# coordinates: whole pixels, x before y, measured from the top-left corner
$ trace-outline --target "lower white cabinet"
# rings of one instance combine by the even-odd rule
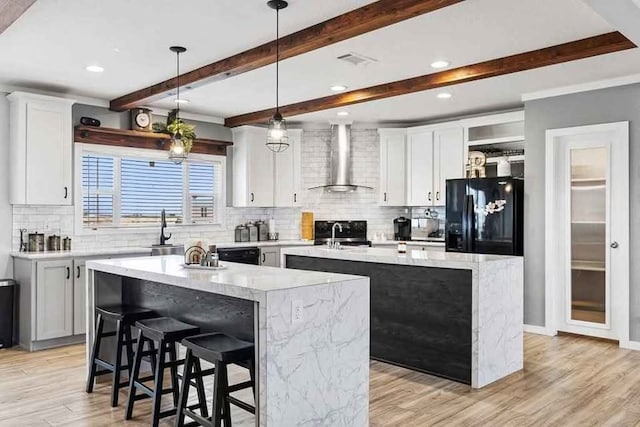
[[[36,340],[43,340],[71,336],[73,332],[74,298],[73,292],[74,288],[71,272],[73,265],[73,260],[56,260],[52,261],[37,261],[36,293],[36,313],[35,317],[36,327]]]
[[[264,247],[260,249],[260,265],[265,266],[276,267],[280,267],[280,249],[277,247]]]
[[[73,296],[73,314],[73,335],[86,334],[86,260],[74,260]]]

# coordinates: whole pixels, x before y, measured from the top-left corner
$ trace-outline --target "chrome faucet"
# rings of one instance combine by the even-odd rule
[[[172,234],[170,232],[168,236],[165,236],[164,231],[167,226],[165,209],[162,209],[161,214],[161,226],[160,241],[160,245],[165,245],[167,241],[171,238]]]
[[[342,226],[339,222],[335,222],[332,227],[332,232],[330,244],[330,248],[334,249],[338,249],[339,247],[339,243],[336,243],[335,238],[336,227],[337,228],[338,228],[340,232],[344,231]]]

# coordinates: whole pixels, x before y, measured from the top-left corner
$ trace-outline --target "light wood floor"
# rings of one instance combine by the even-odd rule
[[[640,352],[619,349],[615,343],[572,336],[547,337],[527,334],[525,338],[525,370],[478,391],[456,383],[377,362],[371,362],[371,380],[370,413],[372,426],[575,426],[640,426]],[[137,402],[134,422],[123,422],[124,405],[112,410],[109,405],[109,386],[100,383],[92,395],[84,394],[85,369],[83,345],[28,354],[18,349],[0,350],[0,426],[32,426],[71,425],[75,426],[148,425],[150,409],[146,401]],[[240,425],[251,423],[251,416],[235,413]],[[163,425],[170,426],[173,419],[169,417]],[[125,402],[126,394],[123,390],[120,401]]]

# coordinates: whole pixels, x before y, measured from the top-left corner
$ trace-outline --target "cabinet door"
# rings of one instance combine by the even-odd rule
[[[57,260],[55,261],[38,261],[36,276],[36,340],[43,340],[71,336],[73,332],[73,283],[72,272],[73,264],[71,260]]]
[[[379,204],[387,206],[402,206],[406,205],[406,137],[404,132],[380,133],[380,177]]]
[[[248,153],[249,159],[248,163],[249,167],[247,171],[248,177],[248,206],[265,207],[272,207],[274,203],[274,153],[266,147],[266,129],[263,138],[257,137],[262,133],[253,134],[249,144],[249,148]]]
[[[279,248],[264,248],[259,251],[261,251],[261,257],[260,261],[262,266],[280,267]]]
[[[435,156],[434,169],[435,167],[434,183],[435,199],[433,204],[437,206],[442,206],[446,205],[446,180],[464,178],[464,171],[465,167],[464,156],[464,147],[463,132],[462,128],[452,128],[434,131],[434,150]]]
[[[408,206],[429,206],[433,205],[435,198],[433,175],[434,154],[433,131],[428,130],[408,135],[408,176],[407,180],[408,192]]]
[[[30,101],[27,103],[26,122],[26,203],[40,205],[71,205],[72,175],[72,136],[71,109],[70,105],[47,102]]]
[[[287,150],[275,154],[275,207],[294,207],[300,205],[301,175],[301,132],[289,131],[289,141],[290,145]]]
[[[86,303],[86,280],[85,261],[74,261],[73,295],[73,335],[86,334],[86,314],[87,310]]]

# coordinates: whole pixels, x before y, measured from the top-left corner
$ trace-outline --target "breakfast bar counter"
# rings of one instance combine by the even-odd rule
[[[88,327],[87,342],[89,347],[93,340],[95,306],[103,304],[132,304],[146,307],[163,316],[169,316],[200,327],[203,333],[217,331],[254,342],[256,349],[257,382],[256,387],[256,426],[318,425],[345,426],[367,426],[369,397],[369,278],[331,273],[290,270],[224,262],[225,269],[213,271],[184,269],[182,256],[161,256],[93,261],[87,262],[88,276]]]
[[[396,249],[353,247],[339,250],[322,247],[281,249],[282,265],[288,268],[366,276],[370,277],[371,337],[371,358],[469,384],[475,388],[480,388],[523,368],[523,257],[454,253],[432,250],[414,250],[401,255]]]

